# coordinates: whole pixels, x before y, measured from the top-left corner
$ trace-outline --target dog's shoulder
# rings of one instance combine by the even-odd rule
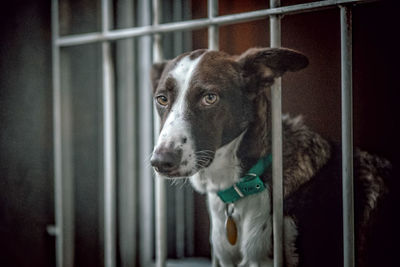
[[[302,116],[292,117],[286,114],[283,118],[283,170],[285,194],[286,197],[298,189],[302,185],[311,179],[328,161],[331,155],[331,145],[322,136],[308,128],[303,121]]]

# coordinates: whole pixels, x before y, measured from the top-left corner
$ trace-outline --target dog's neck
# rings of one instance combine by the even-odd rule
[[[239,181],[242,172],[241,163],[237,152],[244,136],[246,132],[245,130],[237,137],[232,141],[217,150],[213,162],[206,168],[202,169],[197,173],[190,178],[192,184],[194,188],[198,191],[202,193],[211,192],[217,192],[221,190],[225,189],[231,186],[235,183]]]
[[[248,129],[228,144],[220,148],[216,151],[215,158],[210,166],[203,169],[191,177],[192,184],[196,190],[203,193],[210,192],[216,192],[228,188],[238,181],[243,173],[248,169],[261,157],[271,152],[270,131],[264,133],[264,140],[260,140],[260,135],[258,137],[254,134],[260,134],[262,128],[257,125],[258,129],[252,129],[251,123]],[[300,186],[306,182],[326,163],[330,156],[330,146],[328,142],[316,133],[311,131],[304,125],[301,117],[291,118],[288,116],[284,116],[282,121],[283,125],[283,169],[285,197],[295,190]],[[266,174],[265,178],[272,174]]]
[[[250,169],[259,159],[271,153],[271,122],[270,109],[271,105],[268,99],[267,95],[268,87],[263,90],[256,95],[252,101],[252,106],[254,111],[252,120],[249,123],[246,133],[240,146],[237,152],[240,159],[242,168],[246,170]]]

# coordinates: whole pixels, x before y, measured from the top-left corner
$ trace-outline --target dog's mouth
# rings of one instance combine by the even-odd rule
[[[156,166],[153,166],[155,171],[162,176],[166,178],[173,179],[186,178],[194,175],[199,171],[202,169],[206,168],[211,165],[212,162],[214,157],[209,155],[207,157],[203,155],[204,156],[198,156],[193,160],[192,161],[186,160],[182,160],[179,165],[173,166],[169,168],[164,168],[166,167],[161,168]]]
[[[164,177],[169,178],[184,178],[190,176],[190,173],[188,172],[183,172],[179,169],[181,168],[175,168],[177,169],[167,171],[163,170],[158,169],[160,168],[154,167],[154,170],[158,173]]]

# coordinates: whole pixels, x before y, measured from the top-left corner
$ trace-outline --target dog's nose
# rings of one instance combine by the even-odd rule
[[[180,149],[176,149],[164,147],[159,147],[161,148],[156,149],[153,154],[150,161],[152,166],[159,172],[162,173],[169,173],[179,168],[182,156],[182,150]]]

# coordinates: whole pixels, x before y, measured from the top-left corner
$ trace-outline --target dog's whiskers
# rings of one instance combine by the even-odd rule
[[[214,158],[211,157],[197,157],[197,159],[198,161],[203,160],[210,160]]]
[[[214,159],[215,151],[209,150],[200,150],[202,151],[197,151],[195,152],[196,158],[196,162],[195,167],[196,171],[207,167],[212,160]]]
[[[153,154],[153,152],[149,152],[151,153],[143,158],[143,162],[147,168],[152,168],[151,162],[150,161]]]
[[[197,155],[199,156],[203,155],[208,156],[214,156],[215,152],[211,151],[199,151],[195,152],[196,157]]]
[[[168,182],[169,180],[171,186],[179,186],[179,189],[181,189],[186,185],[188,180],[189,180],[188,177],[182,177],[184,178],[174,179],[168,179]]]

